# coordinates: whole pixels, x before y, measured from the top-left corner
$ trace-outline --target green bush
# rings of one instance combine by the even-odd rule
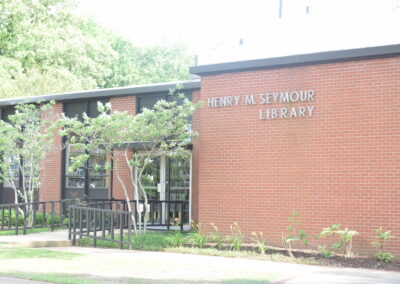
[[[35,224],[38,225],[51,225],[51,213],[46,213],[46,217],[42,212],[36,212],[35,220]],[[2,223],[2,219],[0,215],[0,226],[4,225],[4,227],[8,227],[9,225],[9,218],[10,210],[6,209],[4,211],[4,224],[3,224]],[[11,209],[11,226],[15,226],[16,224],[16,214],[14,209]],[[23,216],[24,215],[19,212],[18,217],[18,226],[22,227],[24,224],[24,220]],[[58,214],[54,214],[54,224],[57,225],[61,224],[61,218]]]
[[[4,211],[4,223],[3,225],[2,220],[0,217],[0,225],[9,226],[9,222],[10,210],[6,209]],[[14,209],[11,209],[11,226],[15,226],[16,224],[16,214]],[[19,213],[18,216],[18,226],[23,226],[23,218],[22,214]]]

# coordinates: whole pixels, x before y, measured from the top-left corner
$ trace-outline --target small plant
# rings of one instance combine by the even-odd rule
[[[394,255],[389,252],[378,252],[376,255],[377,259],[381,261],[386,263],[390,261],[394,258]]]
[[[318,248],[320,252],[323,257],[328,259],[329,258],[333,257],[336,254],[330,250],[325,246],[319,246]]]
[[[259,251],[261,254],[265,254],[266,248],[267,250],[266,238],[264,237],[262,232],[258,232],[260,233],[258,234],[255,232],[253,232],[252,235],[254,236],[253,240],[256,244],[258,247]]]
[[[327,237],[335,234],[339,235],[339,241],[335,243],[331,246],[333,250],[334,249],[339,250],[344,250],[345,254],[345,257],[350,257],[352,254],[351,249],[352,251],[352,241],[354,236],[358,235],[358,231],[352,231],[347,228],[343,229],[345,230],[340,230],[340,225],[335,224],[328,228],[324,228],[320,234],[320,237]]]
[[[208,241],[208,237],[200,233],[200,228],[201,224],[196,222],[192,220],[191,223],[191,231],[187,236],[187,241],[191,243],[193,245],[191,246],[202,248],[206,246]]]
[[[209,238],[205,235],[203,235],[198,232],[190,232],[192,233],[188,233],[187,240],[191,243],[193,247],[203,248],[207,245],[208,239]]]
[[[380,261],[387,262],[388,262],[395,257],[389,252],[384,252],[384,248],[386,241],[387,241],[395,236],[391,235],[391,231],[386,231],[385,233],[382,228],[380,228],[375,230],[376,234],[377,232],[376,240],[371,244],[379,249],[379,251],[376,255],[376,256]]]
[[[244,236],[237,222],[234,222],[230,227],[231,233],[232,234],[226,237],[226,241],[230,243],[231,245],[231,249],[234,250],[239,251],[241,248],[244,238]]]
[[[176,247],[182,247],[185,241],[183,234],[179,232],[178,232],[174,234],[172,240],[172,245]]]
[[[211,235],[211,240],[215,243],[215,247],[218,249],[221,249],[223,241],[222,236],[218,229],[218,228],[214,223],[210,223],[214,231]]]
[[[297,212],[295,211],[294,210],[288,218],[289,224],[286,229],[289,232],[286,236],[282,234],[282,238],[285,248],[287,251],[290,257],[294,257],[293,253],[292,252],[292,243],[298,242],[302,242],[303,243],[305,247],[307,247],[309,242],[308,239],[308,234],[303,230],[299,230],[298,228],[302,223],[302,216]]]

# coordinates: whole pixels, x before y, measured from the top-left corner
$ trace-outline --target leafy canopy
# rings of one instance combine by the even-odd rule
[[[132,43],[116,33],[109,31],[93,21],[76,15],[74,2],[70,0],[0,0],[0,98],[27,96],[110,87],[115,87],[138,84],[187,79],[188,75],[187,71],[191,60],[191,56],[186,48],[180,45],[172,46],[158,46],[147,48],[137,48]]]

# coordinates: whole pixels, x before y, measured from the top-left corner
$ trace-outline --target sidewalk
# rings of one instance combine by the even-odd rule
[[[400,273],[392,272],[347,268],[338,268],[273,262],[239,258],[233,258],[161,252],[150,252],[92,248],[71,247],[67,248],[52,248],[51,250],[80,253],[81,255],[71,260],[53,259],[13,259],[0,261],[1,272],[12,272],[17,270],[21,272],[38,273],[70,274],[86,276],[99,281],[98,283],[124,283],[128,280],[144,281],[143,283],[216,283],[224,282],[231,283],[261,283],[292,284],[335,283],[391,284],[400,283]]]
[[[0,244],[5,245],[21,247],[66,247],[71,246],[71,242],[68,238],[68,230],[57,230],[53,232],[48,232],[36,233],[24,235],[16,235],[0,236]]]

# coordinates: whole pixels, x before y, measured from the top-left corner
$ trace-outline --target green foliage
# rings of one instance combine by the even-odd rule
[[[156,46],[148,48],[138,48],[121,36],[104,28],[90,18],[77,16],[76,7],[73,0],[0,0],[0,98],[4,98],[100,88],[150,83],[173,80],[188,79],[188,69],[191,57],[186,47],[179,45],[169,47],[165,46]]]
[[[185,239],[182,233],[178,232],[174,234],[173,237],[172,241],[172,245],[176,247],[180,247],[184,245],[185,241]]]
[[[231,234],[226,237],[226,241],[231,244],[231,249],[234,250],[238,251],[241,249],[244,238],[244,236],[242,232],[238,223],[239,222],[235,222],[230,226],[230,230]]]
[[[330,258],[334,256],[335,254],[334,252],[329,249],[325,246],[318,246],[318,248],[321,254],[324,258]]]
[[[394,257],[394,255],[389,252],[385,252],[381,251],[376,254],[377,259],[383,262],[387,262],[391,261]]]
[[[191,230],[187,235],[185,239],[185,242],[187,242],[191,244],[194,247],[202,248],[206,247],[207,244],[209,240],[209,236],[203,235],[205,234],[200,233],[200,229],[201,225],[200,223],[197,223],[193,220],[191,220]]]
[[[2,219],[0,219],[0,225],[9,226],[10,222],[9,223],[10,210],[6,209],[4,211],[4,224],[2,223]],[[16,224],[16,213],[14,209],[11,209],[11,226],[15,226]],[[19,213],[18,216],[18,226],[23,226],[24,218],[23,220],[23,215]]]
[[[177,237],[177,233],[149,232],[148,233],[135,235],[132,236],[132,248],[134,249],[150,251],[155,251],[162,250],[168,247],[173,247],[178,246],[177,239],[181,236]]]
[[[302,223],[302,218],[301,214],[295,211],[294,210],[288,218],[289,225],[285,228],[288,232],[287,236],[283,235],[282,234],[282,239],[285,247],[288,253],[291,257],[294,257],[292,253],[292,243],[301,242],[303,243],[305,247],[307,247],[309,242],[308,239],[308,235],[304,230],[300,230],[299,227]]]
[[[101,149],[110,157],[114,165],[113,169],[117,179],[124,191],[126,198],[129,199],[128,188],[134,188],[135,194],[148,203],[148,194],[143,185],[144,180],[149,177],[145,173],[155,159],[164,156],[171,158],[184,158],[188,156],[187,146],[195,135],[191,130],[190,120],[198,105],[194,104],[176,89],[170,91],[169,101],[161,100],[151,109],[144,109],[140,114],[132,115],[125,112],[112,111],[111,104],[103,105],[99,103],[100,116],[93,118],[83,115],[83,122],[75,118],[63,117],[59,122],[59,127],[62,128],[61,135],[69,137],[69,142],[76,148],[82,151],[82,154],[75,156],[69,171],[73,172],[84,165],[88,158],[87,152],[94,151]],[[118,165],[121,159],[127,164],[131,177],[137,176],[136,180],[132,178],[128,181],[121,178]],[[136,233],[146,228],[147,216],[142,216],[145,221],[141,223],[142,218],[138,219],[138,228],[135,221],[132,222]],[[130,151],[130,145],[136,143],[143,145],[140,151]],[[123,154],[119,156],[115,155],[114,149],[120,149]],[[110,170],[110,163],[106,163],[104,170]],[[137,211],[138,215],[145,213]]]
[[[377,258],[381,261],[385,262],[389,262],[394,256],[389,252],[384,252],[385,243],[394,237],[391,233],[391,231],[386,231],[384,232],[382,228],[379,228],[374,231],[377,233],[376,240],[371,244],[379,249],[379,251],[376,255]]]
[[[218,228],[214,223],[210,223],[213,229],[213,233],[210,236],[211,241],[214,243],[215,243],[215,247],[218,249],[221,249],[223,241],[222,235],[221,234],[218,229]]]
[[[23,202],[33,202],[37,193],[40,188],[40,172],[45,156],[54,148],[53,141],[56,130],[55,116],[51,112],[53,103],[38,106],[31,104],[18,104],[15,108],[15,113],[8,116],[6,120],[0,120],[0,152],[3,158],[0,161],[0,180],[9,185],[14,191],[15,195],[21,198]],[[16,181],[19,176],[25,177],[21,187]],[[26,206],[28,213],[32,211],[32,206]],[[41,116],[47,118],[41,120]]]
[[[256,233],[258,232],[254,232],[251,234],[255,237],[253,237],[253,241],[255,242],[258,247],[259,251],[261,254],[265,254],[266,250],[268,246],[267,247],[266,239],[263,234],[262,232]]]
[[[340,230],[340,225],[335,224],[330,227],[326,228],[325,228],[321,231],[320,236],[321,237],[327,237],[333,235],[338,235],[339,237],[339,241],[334,243],[331,247],[336,250],[344,250],[345,254],[346,257],[350,257],[352,254],[351,249],[352,251],[352,241],[354,236],[358,235],[358,231],[352,231],[347,228],[343,229],[345,230]]]
[[[44,216],[42,212],[36,212],[36,216],[35,223],[37,225],[51,225],[51,221],[52,217],[51,213],[46,213],[45,220],[44,222],[43,217]],[[4,211],[4,226],[7,227],[9,226],[9,218],[10,210],[6,209]],[[11,225],[12,227],[16,225],[16,213],[14,209],[11,209]],[[24,219],[23,214],[19,211],[18,218],[18,227],[22,227],[24,223]],[[61,218],[58,214],[54,214],[54,224],[58,226],[61,222]],[[0,226],[2,226],[2,220],[0,217]],[[68,220],[67,218],[63,221]],[[30,216],[33,216],[33,212],[32,215]],[[28,217],[27,220],[28,222]]]

